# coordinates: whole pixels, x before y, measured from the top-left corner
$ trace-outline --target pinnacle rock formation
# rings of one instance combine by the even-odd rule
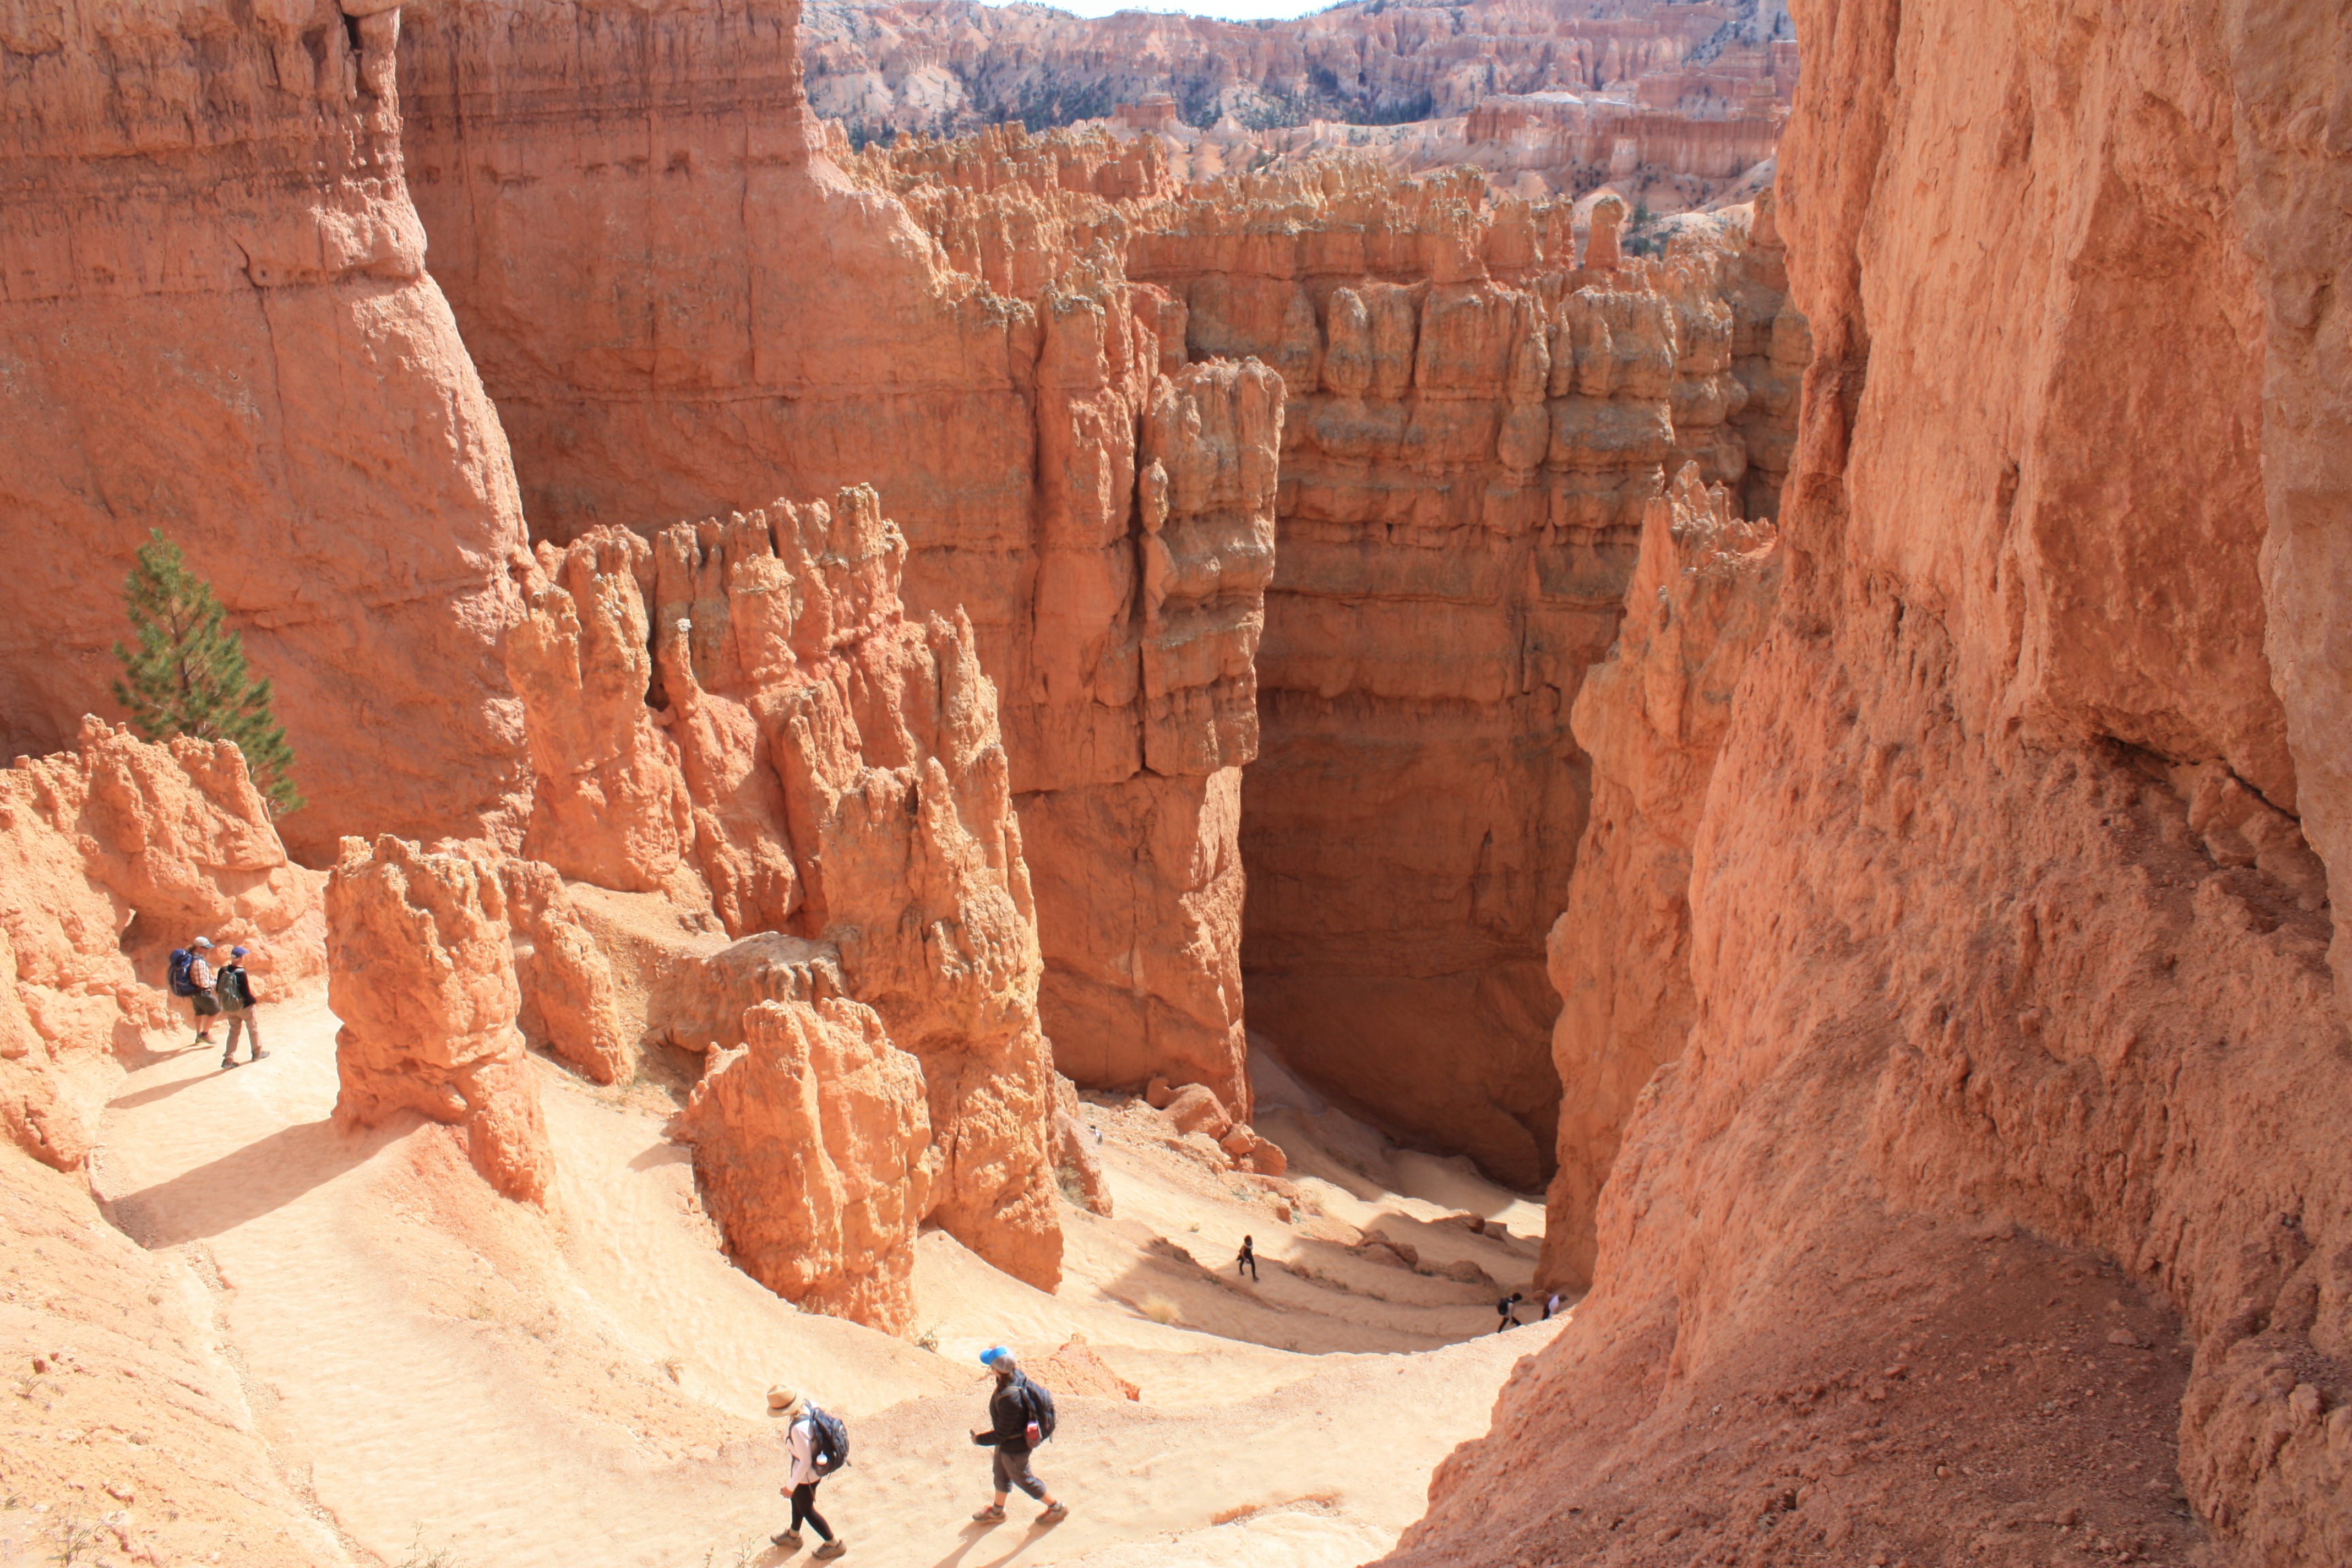
[[[89,1150],[113,1053],[139,1049],[142,1031],[185,1029],[186,1005],[166,1002],[168,952],[199,936],[255,949],[246,962],[262,994],[283,994],[326,968],[320,876],[292,864],[235,747],[187,739],[152,745],[96,718],[84,718],[75,748],[41,758],[18,757],[0,776],[0,1121],[15,1143],[61,1171],[79,1168]]]
[[[506,440],[440,290],[424,270],[425,237],[404,187],[394,57],[403,13],[376,5],[349,18],[326,0],[172,0],[126,6],[72,1],[14,9],[0,26],[0,69],[12,111],[0,136],[0,181],[13,193],[0,255],[0,443],[16,457],[0,481],[0,506],[12,519],[13,591],[26,612],[0,620],[0,675],[10,692],[0,742],[12,754],[70,745],[84,712],[110,713],[123,577],[151,525],[162,528],[215,587],[258,674],[270,678],[309,805],[283,824],[297,854],[322,864],[344,832],[512,836],[526,803],[520,723],[495,650],[516,609],[503,563],[524,532]]]
[[[835,168],[801,91],[797,5],[688,3],[645,15],[644,35],[584,26],[572,5],[457,2],[410,17],[403,34],[404,145],[435,266],[512,441],[525,504],[541,540],[564,545],[603,525],[651,532],[666,521],[871,482],[908,541],[903,593],[918,616],[964,615],[999,693],[1011,791],[1038,825],[1031,847],[1048,892],[1036,914],[1049,973],[1041,1004],[1065,1068],[1092,1083],[1133,1087],[1165,1061],[1243,1100],[1236,769],[1255,755],[1255,659],[1271,551],[1282,383],[1264,366],[1187,364],[1181,309],[1163,290],[1129,282],[1114,249],[1006,240],[993,278],[958,269],[898,201]],[[576,689],[577,712],[532,721],[537,744],[575,723],[601,731],[560,740],[589,770],[573,775],[543,765],[530,854],[585,876],[584,853],[621,857],[594,879],[650,889],[687,851],[676,799],[634,798],[655,779],[620,700],[635,672],[606,690]],[[635,636],[583,604],[578,625],[532,630],[508,666],[542,714],[565,685],[570,642]],[[736,857],[721,878],[696,848],[715,899],[775,910],[794,898],[777,865]],[[713,780],[695,843],[775,806],[756,775],[740,800]],[[629,829],[563,847],[570,815],[626,801]],[[974,232],[1013,235],[1015,217],[989,216]]]
[[[541,552],[526,574],[527,616],[511,645],[545,798],[564,801],[564,812],[533,816],[530,843],[583,884],[609,877],[623,893],[655,889],[743,941],[694,961],[707,978],[674,986],[662,1023],[676,1041],[702,1050],[740,1045],[743,1008],[768,999],[759,976],[778,967],[753,938],[830,944],[845,994],[878,1015],[891,1047],[920,1060],[941,1173],[915,1219],[934,1219],[1006,1271],[1048,1286],[1058,1274],[1059,1238],[1047,1149],[1053,1090],[1049,1048],[1039,1024],[1036,910],[991,682],[982,672],[969,620],[908,617],[898,594],[907,545],[869,488],[825,502],[791,503],[666,529],[651,542],[609,527]],[[888,1317],[904,1307],[900,1293],[854,1297],[856,1310]],[[730,1093],[707,1116],[758,1100]]]
[[[546,1199],[554,1173],[536,1081],[516,1019],[520,1005],[505,889],[495,852],[478,843],[429,850],[387,835],[373,842],[348,838],[326,889],[331,957],[329,1003],[339,1020],[337,1123],[347,1128],[376,1127],[404,1110],[462,1129],[474,1168],[503,1194],[535,1203]]]
[[[941,1154],[932,1137],[922,1064],[891,1042],[873,1008],[835,995],[814,1001],[766,1001],[742,1015],[743,1044],[711,1059],[677,1125],[681,1135],[693,1143],[703,1200],[726,1233],[730,1253],[746,1272],[800,1306],[902,1333],[914,1321],[911,1281],[914,1232],[928,1208]]]
[[[2043,1560],[2064,1537],[2156,1559],[2320,1565],[2352,1555],[2345,1348],[2352,1340],[2352,1171],[2343,1157],[2347,1054],[2331,787],[2347,761],[2328,541],[2315,497],[2344,490],[2349,457],[2320,300],[2341,268],[2343,149],[2318,130],[2347,89],[2340,15],[2284,5],[2108,11],[1798,0],[1800,32],[1834,43],[1810,69],[1783,151],[1781,214],[1793,290],[1817,343],[1779,528],[1787,567],[1777,606],[1739,675],[1685,866],[1666,856],[1633,910],[1688,898],[1688,1004],[1679,1052],[1636,1100],[1597,1207],[1592,1293],[1497,1405],[1494,1433],[1440,1468],[1429,1514],[1389,1561],[1422,1566],[1520,1558],[1628,1563],[1779,1552],[1764,1536],[1846,1556],[1952,1558]],[[2084,1463],[2133,1448],[2138,1469]]]
[[[1570,713],[1574,735],[1592,762],[1592,800],[1563,910],[1548,938],[1548,973],[1563,1003],[1551,1037],[1563,1101],[1543,1247],[1547,1278],[1581,1288],[1592,1278],[1595,1204],[1635,1100],[1662,1064],[1677,1055],[1693,1018],[1687,887],[1691,851],[1713,764],[1748,654],[1769,626],[1783,565],[1772,524],[1743,522],[1733,514],[1726,489],[1700,486],[1696,465],[1685,465],[1668,494],[1649,500],[1624,618],[1608,659],[1588,672]]]

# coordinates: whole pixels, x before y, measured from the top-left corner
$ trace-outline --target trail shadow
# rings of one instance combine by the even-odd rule
[[[225,1075],[228,1069],[217,1068],[212,1072],[194,1077],[171,1080],[111,1100],[107,1102],[109,1110],[121,1110],[133,1109],[158,1101],[196,1085]]]
[[[218,1236],[282,1207],[358,1164],[415,1124],[415,1118],[403,1117],[366,1132],[344,1133],[329,1120],[284,1127],[250,1144],[164,1181],[112,1200],[107,1206],[117,1227],[144,1247],[153,1249]]]
[[[958,1546],[933,1564],[931,1568],[956,1568],[974,1548],[981,1545],[1007,1521],[993,1525],[973,1521],[963,1526],[960,1532],[963,1538]],[[1055,1528],[1032,1523],[1022,1539],[1002,1556],[983,1561],[975,1568],[1001,1568],[1034,1545]]]

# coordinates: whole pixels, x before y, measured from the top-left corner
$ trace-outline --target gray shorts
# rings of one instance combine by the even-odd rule
[[[1026,1450],[1015,1451],[1000,1446],[995,1451],[993,1461],[994,1489],[1000,1494],[1008,1492],[1015,1487],[1034,1499],[1042,1500],[1045,1495],[1045,1487],[1031,1468],[1031,1456]]]

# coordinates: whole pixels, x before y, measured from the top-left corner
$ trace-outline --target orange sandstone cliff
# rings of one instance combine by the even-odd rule
[[[2321,1565],[2352,1558],[2352,1173],[2342,1156],[2352,1054],[2330,952],[2345,871],[2333,807],[2348,753],[2327,496],[2343,494],[2340,277],[2347,79],[2341,7],[2018,7],[1799,0],[1809,59],[1780,176],[1792,287],[1819,342],[1780,523],[1785,583],[1738,684],[1687,853],[1618,875],[1620,919],[1688,899],[1686,1038],[1637,1099],[1599,1203],[1592,1289],[1566,1331],[1505,1389],[1489,1438],[1456,1452],[1392,1563],[1780,1561],[2047,1562],[2053,1554]],[[1654,636],[1620,679],[1675,673]]]
[[[545,543],[526,579],[527,618],[513,642],[542,800],[565,804],[532,819],[530,847],[566,877],[619,892],[658,892],[674,910],[711,921],[761,953],[789,938],[798,945],[773,972],[803,971],[774,995],[730,978],[730,963],[714,952],[695,960],[709,1003],[668,1013],[671,1038],[698,1049],[751,1044],[690,1113],[696,1142],[735,1173],[705,1180],[744,1199],[717,1209],[740,1256],[789,1247],[774,1229],[803,1189],[757,1184],[735,1168],[780,1118],[845,1145],[808,1170],[815,1191],[893,1187],[905,1177],[900,1143],[929,1151],[939,1179],[882,1229],[900,1245],[894,1280],[845,1290],[836,1304],[902,1328],[907,1309],[905,1234],[929,1218],[1001,1268],[1048,1289],[1059,1274],[1060,1239],[1047,1146],[1054,1108],[1053,1064],[1039,1021],[1036,910],[991,682],[982,671],[969,620],[907,616],[898,591],[908,545],[868,489],[824,503],[789,504],[665,529],[651,543],[618,529],[597,529],[563,549]],[[843,1110],[783,1111],[826,1061],[919,1099],[921,1116],[889,1133],[842,1131]],[[828,944],[852,1013],[824,1016],[805,973],[810,943]],[[677,1032],[688,1013],[709,1014],[708,1034]],[[782,1008],[747,1037],[759,1005]],[[764,1127],[720,1135],[730,1116]]]
[[[1240,890],[1235,769],[1255,754],[1255,661],[1270,552],[1281,383],[1258,366],[1186,366],[1181,310],[1163,291],[1127,282],[1113,256],[1064,257],[1007,293],[950,264],[893,198],[853,183],[828,161],[801,91],[796,4],[686,5],[628,16],[542,0],[524,6],[453,3],[412,19],[401,40],[406,151],[435,266],[510,436],[534,532],[561,544],[602,523],[649,532],[669,521],[871,482],[910,544],[905,592],[919,614],[963,612],[1000,690],[1010,786],[1033,826],[1047,973],[1042,1005],[1064,1066],[1088,1082],[1136,1084],[1173,1068],[1245,1103],[1238,959]],[[551,832],[571,804],[542,801],[533,831]]]
[[[511,834],[523,804],[520,721],[496,654],[515,607],[503,561],[523,532],[506,442],[440,291],[424,271],[425,239],[404,184],[394,55],[402,13],[375,5],[350,18],[324,0],[270,0],[251,7],[190,0],[127,6],[71,3],[10,9],[0,22],[0,181],[10,192],[0,257],[0,445],[12,454],[0,484],[17,610],[0,619],[1,747],[31,754],[69,744],[85,712],[112,713],[113,642],[128,636],[120,589],[135,549],[159,526],[216,587],[258,673],[271,678],[310,805],[283,825],[295,851],[320,864],[344,832]]]

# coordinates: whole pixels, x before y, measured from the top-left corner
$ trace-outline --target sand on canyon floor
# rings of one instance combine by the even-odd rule
[[[1139,1103],[1089,1096],[1115,1216],[1065,1206],[1066,1279],[1052,1296],[996,1272],[941,1232],[921,1237],[916,1268],[918,1331],[907,1341],[796,1310],[732,1268],[696,1198],[688,1151],[664,1137],[671,1088],[656,1079],[601,1089],[536,1057],[561,1182],[546,1215],[497,1199],[472,1172],[455,1133],[423,1122],[349,1136],[333,1127],[335,1024],[320,989],[266,1010],[270,1058],[225,1073],[209,1046],[152,1053],[121,1083],[108,1109],[92,1181],[117,1225],[183,1279],[215,1343],[181,1348],[214,1356],[268,1445],[268,1483],[311,1520],[316,1560],[488,1568],[545,1564],[778,1565],[793,1559],[767,1539],[785,1524],[783,1431],[764,1411],[770,1384],[793,1384],[849,1421],[854,1464],[824,1485],[819,1504],[858,1561],[926,1568],[1000,1568],[1008,1563],[1344,1565],[1381,1554],[1424,1506],[1429,1473],[1455,1444],[1484,1431],[1499,1385],[1559,1323],[1494,1334],[1496,1296],[1530,1278],[1541,1206],[1483,1183],[1460,1163],[1398,1153],[1269,1065],[1258,1125],[1286,1146],[1304,1203],[1285,1221],[1281,1198],[1206,1165]],[[1141,1399],[1069,1396],[1036,1468],[1074,1512],[1050,1530],[1017,1495],[1006,1523],[983,1529],[968,1516],[987,1499],[988,1453],[970,1443],[988,1384],[976,1353],[1000,1342],[1035,1360],[1078,1335]],[[104,1393],[77,1395],[79,1448],[53,1446],[51,1479],[113,1521],[82,1562],[124,1561],[168,1505],[168,1478],[125,1505],[102,1494],[109,1458],[86,1439],[108,1431]],[[0,1562],[49,1560],[66,1511],[0,1508]],[[1255,1281],[1232,1266],[1244,1233],[1264,1260]],[[193,1562],[184,1531],[160,1560]]]

